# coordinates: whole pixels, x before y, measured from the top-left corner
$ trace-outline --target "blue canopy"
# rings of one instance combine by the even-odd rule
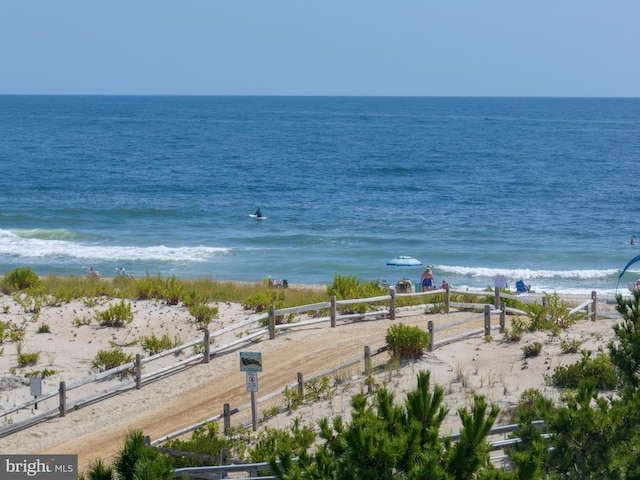
[[[629,261],[620,274],[618,280],[618,285],[622,277],[628,268],[635,263],[639,261],[640,261],[640,254]]]

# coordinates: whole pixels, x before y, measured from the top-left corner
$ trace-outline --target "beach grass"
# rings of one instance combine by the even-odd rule
[[[22,291],[26,295],[33,297],[48,296],[48,303],[67,303],[76,299],[104,297],[123,299],[149,299],[164,300],[175,305],[179,301],[192,304],[196,301],[211,302],[231,302],[244,304],[248,298],[262,292],[281,292],[285,296],[287,307],[314,303],[328,300],[327,288],[319,285],[293,285],[286,289],[277,289],[261,282],[217,281],[209,278],[193,279],[179,279],[175,277],[163,277],[159,274],[153,276],[148,274],[141,278],[118,276],[112,278],[108,277],[49,276],[39,277],[37,284],[26,289],[21,290],[7,280],[10,275],[4,275],[0,283],[0,289],[4,294],[12,295]]]

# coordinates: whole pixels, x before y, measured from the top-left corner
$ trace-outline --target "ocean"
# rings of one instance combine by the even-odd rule
[[[405,276],[417,283],[424,267],[402,268],[386,266],[393,257],[406,254],[432,266],[438,285],[444,278],[456,288],[477,290],[493,286],[495,274],[506,275],[511,287],[521,277],[538,292],[614,294],[622,267],[640,252],[640,246],[630,244],[631,235],[640,235],[640,99],[590,98],[226,97],[120,96],[0,96],[0,275],[25,265],[42,275],[83,275],[89,266],[111,277],[121,268],[138,277],[146,274],[219,280],[260,281],[267,276],[302,284],[331,284],[335,274],[392,283]],[[626,283],[640,277],[640,262],[626,272],[617,291],[627,294]],[[249,217],[258,207],[267,218],[259,222]]]

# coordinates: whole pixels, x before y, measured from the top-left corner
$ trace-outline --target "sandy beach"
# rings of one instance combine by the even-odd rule
[[[262,352],[264,369],[259,375],[259,398],[295,382],[297,372],[302,372],[305,378],[361,356],[366,345],[374,350],[385,345],[385,333],[394,322],[384,317],[362,321],[339,322],[336,329],[322,323],[279,332],[274,341],[265,337],[213,357],[210,363],[197,363],[174,374],[162,376],[144,384],[140,390],[130,387],[117,395],[0,438],[0,451],[4,453],[78,453],[81,470],[98,457],[108,462],[121,446],[124,436],[132,429],[139,429],[155,440],[221,413],[225,402],[234,408],[248,404],[250,397],[246,390],[245,375],[239,368],[239,350]],[[502,409],[499,424],[508,423],[510,411],[526,389],[535,388],[557,401],[561,392],[546,384],[544,376],[551,374],[556,366],[575,362],[581,354],[561,354],[560,339],[579,339],[582,348],[597,352],[606,350],[615,320],[601,317],[597,322],[582,320],[555,337],[546,332],[524,333],[520,342],[507,342],[496,329],[489,340],[479,335],[438,348],[418,361],[399,368],[381,368],[375,375],[376,383],[395,392],[397,401],[403,401],[403,393],[415,387],[417,370],[431,370],[433,382],[446,388],[445,404],[450,410],[442,433],[455,433],[459,428],[457,409],[471,404],[474,393],[482,394]],[[6,410],[31,399],[28,379],[23,374],[29,371],[55,370],[55,374],[43,380],[43,393],[55,391],[63,380],[69,385],[92,374],[91,364],[98,351],[118,347],[133,355],[143,352],[140,343],[142,337],[167,335],[183,344],[203,336],[185,306],[169,306],[152,300],[131,302],[135,321],[123,328],[100,327],[93,318],[97,310],[104,310],[106,305],[88,305],[78,300],[56,307],[43,307],[36,320],[9,296],[3,294],[0,298],[0,321],[23,325],[26,333],[20,347],[23,353],[38,353],[38,365],[18,368],[18,346],[10,341],[0,345],[0,410]],[[295,411],[282,413],[259,425],[285,427],[296,417],[304,424],[311,424],[320,418],[348,414],[351,395],[364,390],[361,364],[331,375],[337,389],[327,401],[307,402]],[[427,315],[422,309],[403,313],[394,321],[425,328],[429,319],[437,326],[470,317],[469,311]],[[212,333],[249,318],[253,314],[234,303],[219,303],[219,317],[208,327]],[[1,417],[0,427],[57,407],[59,398],[54,397],[38,405]],[[111,378],[84,385],[82,395],[93,395],[118,381]],[[480,327],[482,319],[437,333],[441,339]],[[521,347],[536,340],[543,345],[540,356],[525,359]],[[214,346],[235,341],[250,331],[232,332],[217,337]],[[188,349],[177,355],[168,356],[163,360],[167,366],[194,354]],[[250,408],[232,417],[232,426],[250,421]],[[258,405],[258,413],[285,402],[282,396]],[[374,358],[374,364],[382,364],[389,359],[384,352]],[[50,333],[37,333],[43,323],[49,326]],[[611,305],[598,306],[600,310],[613,310]],[[507,316],[507,328],[513,317]]]

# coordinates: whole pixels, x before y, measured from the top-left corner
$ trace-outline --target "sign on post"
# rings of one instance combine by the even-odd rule
[[[262,359],[261,352],[240,352],[240,372],[262,372]]]
[[[257,431],[257,410],[256,393],[258,390],[258,372],[262,372],[262,357],[261,352],[240,352],[240,371],[246,372],[246,379],[247,391],[251,393],[251,402],[252,420],[253,432]]]
[[[256,372],[246,372],[246,381],[247,391],[250,392],[257,392],[258,390],[258,373]]]

